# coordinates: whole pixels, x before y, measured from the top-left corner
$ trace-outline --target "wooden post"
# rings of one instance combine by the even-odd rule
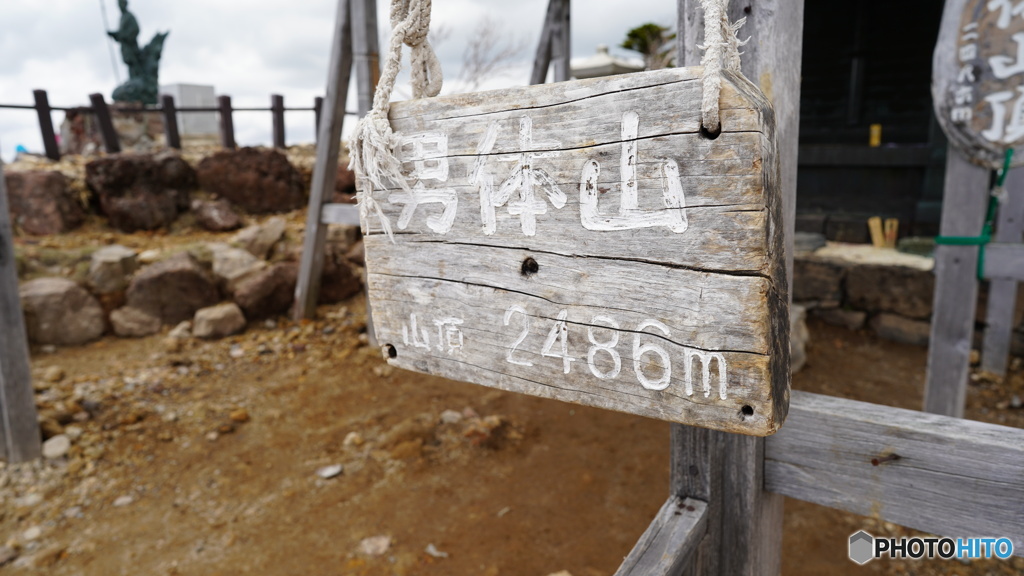
[[[321,224],[321,213],[325,202],[334,190],[342,129],[345,116],[345,106],[353,63],[352,11],[348,0],[338,0],[336,20],[328,74],[326,98],[326,116],[323,122],[318,121],[316,160],[314,167],[299,274],[296,289],[293,316],[296,320],[313,317],[318,299],[324,258],[323,249],[327,227]]]
[[[553,46],[553,36],[563,13],[563,0],[549,0],[548,6],[532,70],[530,82],[531,85],[544,84],[552,58]]]
[[[90,101],[98,123],[106,152],[109,154],[119,153],[121,149],[118,136],[114,127],[109,109],[102,94],[99,93],[89,94]]]
[[[168,147],[180,150],[182,147],[178,128],[176,108],[173,96],[165,94],[161,96],[162,109],[162,113],[164,121],[165,135]]]
[[[0,162],[0,327],[0,386],[0,457],[11,463],[21,462],[39,457],[41,452],[41,442],[30,372],[29,354],[24,320],[20,302],[13,242],[13,230],[9,217],[9,209],[3,168]]]
[[[551,38],[551,50],[554,82],[569,81],[571,74],[570,64],[571,58],[570,0],[560,0],[560,11]]]
[[[924,408],[926,412],[963,418],[978,290],[977,267],[979,247],[939,245],[935,252],[935,282]],[[981,231],[988,203],[990,171],[971,163],[958,151],[951,147],[947,157],[946,179],[940,232],[941,236],[976,236]]]
[[[1006,374],[1014,327],[1018,284],[1016,280],[1002,279],[991,279],[989,286],[986,315],[986,325],[981,362],[981,369],[1002,376]],[[1007,193],[1006,200],[1000,205],[994,241],[999,242],[1021,244],[1024,227],[1024,169],[1011,170],[1007,177],[1005,187]]]
[[[380,76],[379,55],[379,46],[377,22],[376,0],[351,0],[351,8],[353,56],[353,64],[356,75],[358,103],[358,113],[363,117],[372,108],[374,93]]]
[[[220,126],[222,146],[226,149],[232,150],[236,148],[233,123],[231,97],[227,95],[218,96],[218,101],[220,121]]]
[[[324,100],[323,97],[317,96],[314,100],[314,134],[316,139],[318,139],[320,130],[322,110]]]
[[[284,100],[282,95],[271,95],[271,107],[273,135],[273,147],[281,149],[286,148],[285,139],[284,108]]]
[[[764,491],[764,439],[673,425],[672,437],[673,489],[678,497],[708,498],[708,533],[691,565],[691,573],[709,575],[776,575],[780,573],[783,505],[783,497]],[[729,7],[729,17],[732,22],[745,17],[748,21],[739,35],[755,39],[744,48],[741,58],[743,73],[764,91],[775,107],[780,162],[787,277],[792,279],[792,267],[798,146],[801,61],[804,0],[749,0]],[[686,67],[699,65],[702,53],[696,46],[703,42],[703,12],[697,0],[678,0],[678,62]]]
[[[35,106],[38,116],[40,128],[46,156],[52,160],[60,160],[60,152],[56,139],[47,94],[45,90],[34,90],[33,93],[35,102]]]

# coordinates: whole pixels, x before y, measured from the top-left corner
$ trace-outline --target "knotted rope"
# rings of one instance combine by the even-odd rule
[[[377,188],[386,188],[385,180],[389,180],[411,194],[411,189],[401,173],[402,164],[394,154],[401,140],[392,130],[388,118],[389,103],[401,64],[401,53],[403,44],[411,47],[411,75],[414,98],[431,97],[439,94],[443,80],[440,64],[428,40],[431,6],[431,0],[392,0],[390,17],[393,29],[382,74],[375,91],[372,110],[356,125],[350,148],[351,159],[350,165],[359,183],[357,196],[361,217],[365,222],[371,208],[376,212],[387,235],[392,238],[391,226],[381,207],[372,199],[372,191]]]
[[[737,34],[746,21],[745,17],[734,23],[729,22],[727,11],[729,0],[701,0],[705,18],[705,44],[698,47],[704,50],[701,64],[704,68],[702,79],[703,88],[701,125],[708,132],[717,134],[721,127],[719,103],[723,70],[740,72],[740,48],[750,40],[739,41]]]

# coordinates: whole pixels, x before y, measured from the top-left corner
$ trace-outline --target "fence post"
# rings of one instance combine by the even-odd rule
[[[561,11],[558,17],[557,25],[553,31],[551,39],[551,49],[553,69],[553,78],[554,82],[568,81],[571,76],[571,55],[570,4],[569,0],[561,0]]]
[[[285,140],[284,107],[284,100],[282,95],[271,95],[271,105],[273,136],[273,147],[283,149],[286,147]]]
[[[44,90],[34,90],[33,94],[46,156],[53,160],[60,160],[60,152],[56,139],[51,114],[51,109],[48,102],[47,92]]]
[[[985,371],[1005,376],[1011,348],[1012,336],[1014,326],[1018,284],[1017,280],[1001,279],[991,279],[989,286],[981,367]],[[1024,228],[1024,170],[1018,169],[1009,172],[1005,185],[1007,200],[1000,205],[994,241],[1020,245]]]
[[[182,148],[177,121],[177,115],[173,96],[164,94],[161,98],[166,140],[169,147],[180,150]]]
[[[41,442],[33,391],[31,383],[29,356],[25,326],[20,301],[13,242],[13,231],[9,216],[9,209],[3,167],[0,162],[0,327],[0,385],[0,457],[12,464],[38,458],[41,452]]]
[[[114,128],[110,112],[102,94],[98,93],[88,95],[100,128],[101,134],[106,152],[111,154],[120,152],[121,150],[117,133]]]
[[[314,129],[315,140],[318,141],[320,134],[320,129],[322,110],[324,99],[325,98],[317,96],[314,100],[314,120],[315,124]]]
[[[222,146],[226,149],[232,150],[236,148],[233,123],[231,97],[226,95],[218,96],[221,136]]]
[[[379,52],[379,44],[377,22],[376,0],[351,0],[352,31],[354,59],[353,64],[356,73],[358,104],[358,110],[361,117],[372,109],[374,92],[380,77]]]

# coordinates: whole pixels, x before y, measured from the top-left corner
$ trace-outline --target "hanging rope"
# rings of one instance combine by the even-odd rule
[[[742,41],[738,39],[737,32],[746,22],[745,17],[734,23],[729,22],[727,11],[729,0],[701,0],[705,21],[705,43],[698,47],[704,50],[701,64],[704,68],[702,79],[703,88],[701,125],[708,133],[717,134],[720,130],[721,126],[719,105],[723,70],[740,72],[740,55],[739,48],[747,43],[749,39]]]
[[[373,189],[387,189],[386,179],[411,194],[411,189],[401,173],[402,166],[395,153],[400,138],[392,132],[388,118],[389,103],[400,67],[402,46],[407,44],[411,49],[411,75],[414,98],[431,97],[440,93],[442,76],[440,64],[428,41],[431,6],[431,0],[392,0],[391,7],[392,34],[382,74],[375,91],[373,109],[356,125],[350,148],[351,157],[350,168],[354,171],[359,184],[357,196],[361,217],[365,222],[371,208],[375,211],[386,234],[393,240],[390,222],[372,196]]]

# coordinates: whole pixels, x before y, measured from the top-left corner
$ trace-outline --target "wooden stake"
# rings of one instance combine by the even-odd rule
[[[285,109],[283,95],[271,95],[272,130],[273,144],[274,148],[282,149],[286,148],[285,139],[285,132],[284,115]]]
[[[162,114],[164,119],[165,135],[168,147],[180,150],[182,146],[177,122],[177,115],[173,96],[164,94],[161,98],[162,104]]]
[[[1016,280],[1000,279],[990,280],[986,314],[986,323],[981,364],[982,370],[1005,376],[1009,357],[1014,325],[1018,284]],[[1008,199],[1000,205],[994,241],[1021,244],[1024,227],[1024,170],[1017,169],[1010,172],[1005,183]]]
[[[884,232],[885,246],[886,248],[895,249],[897,246],[899,223],[900,222],[896,219],[891,218],[884,221]]]
[[[221,140],[223,148],[233,151],[236,147],[233,122],[231,97],[226,95],[218,96],[220,122]]]
[[[34,90],[33,93],[37,113],[46,156],[52,160],[60,160],[60,152],[56,139],[52,119],[50,106],[48,102],[47,92],[44,90]]]
[[[868,224],[872,245],[876,248],[883,248],[886,244],[886,237],[883,231],[882,220],[879,216],[875,216],[868,219]]]
[[[100,129],[106,152],[109,154],[119,153],[121,150],[117,133],[113,125],[111,114],[102,94],[98,93],[94,93],[89,96],[93,110],[96,116]]]

